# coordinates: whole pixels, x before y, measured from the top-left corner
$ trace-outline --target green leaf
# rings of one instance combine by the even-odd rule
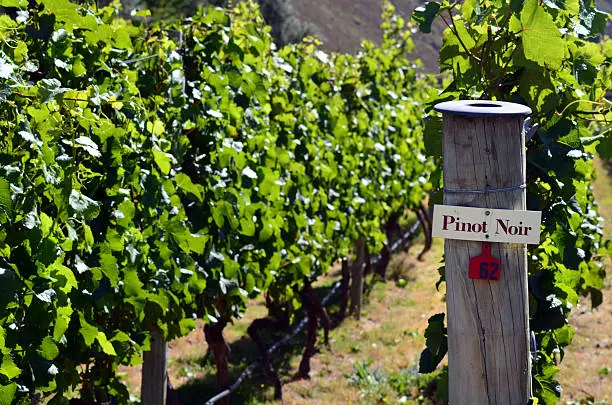
[[[37,352],[42,357],[47,360],[52,360],[56,358],[59,354],[59,350],[56,344],[50,336],[46,336],[43,340]]]
[[[132,221],[135,215],[135,207],[133,202],[127,199],[118,205],[118,211],[121,213],[118,215],[116,215],[118,224],[126,228],[129,228]]]
[[[106,235],[106,241],[108,242],[108,246],[111,250],[116,251],[123,251],[124,247],[124,243],[123,236],[113,228],[109,228]]]
[[[527,0],[524,5],[520,15],[520,21],[523,27],[521,32],[523,51],[525,58],[535,62],[541,66],[556,70],[561,69],[561,64],[565,55],[566,45],[562,38],[558,28],[554,22],[552,16],[540,5],[538,0]]]
[[[544,375],[550,373],[548,371],[544,371],[542,375],[535,375],[534,378],[536,383],[534,387],[535,388],[535,392],[540,401],[544,405],[556,405],[560,396],[559,383],[550,377],[550,375]],[[552,368],[558,370],[558,368],[551,366],[546,366],[543,368]]]
[[[608,132],[608,134],[602,139],[601,139],[596,147],[597,152],[602,160],[607,160],[612,159],[612,133]]]
[[[125,135],[125,131],[123,128],[116,126],[112,123],[107,120],[102,120],[98,125],[92,127],[92,132],[100,138],[100,142],[103,146],[108,138],[113,138],[118,141]]]
[[[203,201],[204,192],[204,188],[198,184],[194,184],[189,176],[183,173],[179,173],[175,176],[175,180],[178,187],[186,192],[190,193],[197,198],[198,201],[201,202]]]
[[[173,219],[167,223],[166,230],[170,233],[177,244],[184,251],[188,253],[192,251],[201,255],[204,251],[209,236],[200,234],[194,234],[190,233],[186,225],[177,219]]]
[[[224,271],[224,276],[229,279],[231,279],[235,278],[237,274],[240,269],[240,264],[235,261],[228,258],[226,258],[223,263]]]
[[[78,288],[78,283],[72,270],[61,263],[60,259],[50,266],[51,274],[59,280],[65,280],[64,284],[60,288],[61,291],[68,293],[74,289]]]
[[[38,84],[38,92],[41,98],[41,103],[47,103],[55,99],[70,89],[66,88],[62,88],[59,80],[53,78],[51,79],[42,79]]]
[[[437,16],[440,9],[440,5],[438,2],[430,1],[425,4],[425,6],[420,6],[414,9],[413,13],[412,18],[419,26],[419,30],[424,33],[431,33],[431,26],[434,20]]]
[[[49,234],[53,225],[53,221],[48,215],[43,212],[42,212],[39,217],[39,218],[41,222],[41,229],[43,237],[45,237],[49,236]]]
[[[582,223],[582,217],[579,213],[573,212],[572,212],[568,219],[568,222],[572,231],[577,231]]]
[[[423,135],[424,138],[425,150],[428,156],[442,156],[443,131],[442,122],[442,118],[439,115],[433,116],[426,122]]]
[[[246,236],[254,236],[256,232],[256,229],[255,224],[252,219],[248,218],[244,218],[240,219],[240,224],[241,234],[245,235]]]
[[[97,158],[101,156],[101,154],[98,148],[98,145],[90,138],[86,136],[81,136],[75,139],[75,143],[80,145],[87,153],[93,157]]]
[[[28,3],[26,0],[0,0],[0,6],[3,7],[10,7],[23,8],[27,7]]]
[[[127,334],[121,331],[118,331],[113,337],[111,340],[111,342],[117,342],[121,343],[130,342],[131,339],[130,338]]]
[[[103,331],[98,331],[96,335],[96,339],[100,345],[104,353],[109,354],[107,355],[115,356],[117,355],[115,350],[112,344],[107,340],[106,336]]]
[[[250,293],[251,292],[254,290],[255,286],[255,280],[254,276],[250,273],[248,273],[246,274],[245,285],[245,290]]]
[[[53,333],[53,339],[56,341],[60,341],[68,328],[73,310],[70,306],[66,306],[57,308],[56,313],[56,318]]]
[[[113,41],[116,48],[121,49],[132,50],[133,46],[131,39],[127,30],[123,29],[119,29],[114,31]]]
[[[562,328],[558,329],[554,332],[558,343],[561,346],[566,346],[570,344],[573,338],[575,330],[570,326],[565,324]]]
[[[134,13],[135,16],[140,17],[147,17],[151,16],[151,11],[147,9],[142,9],[144,10],[140,10]]]
[[[165,131],[165,127],[164,123],[160,120],[156,120],[153,122],[147,122],[147,130],[153,134],[158,136],[162,135]]]
[[[424,373],[429,373],[434,371],[437,366],[442,360],[448,351],[446,329],[444,325],[444,312],[430,317],[428,321],[428,326],[425,332],[426,344],[426,348],[421,355],[419,367],[419,372]]]
[[[85,319],[84,315],[81,313],[79,313],[79,317],[81,328],[80,326],[79,332],[83,338],[86,346],[91,346],[97,337],[98,333],[98,328],[88,323]]]
[[[147,296],[147,301],[153,303],[154,303],[160,308],[162,316],[163,315],[165,315],[168,309],[169,305],[169,300],[168,296],[163,293],[159,292],[161,293],[149,293]]]
[[[166,153],[154,147],[153,152],[154,160],[160,169],[162,174],[166,175],[170,172],[171,166],[171,156]]]
[[[9,354],[4,354],[2,363],[0,367],[0,374],[5,375],[8,379],[12,379],[16,377],[21,374],[21,370],[17,366]]]
[[[184,318],[179,321],[179,324],[181,335],[185,336],[196,328],[196,323],[194,319],[192,318]]]
[[[73,189],[71,192],[69,199],[69,204],[75,212],[87,220],[93,219],[97,217],[100,211],[99,207],[99,203],[84,195],[80,192]]]
[[[265,220],[266,221],[262,221],[262,226],[259,232],[258,238],[259,242],[264,242],[270,238],[273,234],[274,230],[272,223]]]
[[[71,31],[74,26],[82,29],[95,30],[97,27],[96,19],[91,15],[86,15],[84,18],[77,10],[77,5],[67,0],[44,0],[41,2],[44,6],[46,11],[56,17],[58,21],[64,22],[66,23],[65,27]]]
[[[4,212],[9,218],[12,217],[13,207],[10,192],[10,185],[8,181],[1,177],[0,178],[0,210]]]
[[[109,252],[105,252],[100,254],[100,267],[102,272],[109,280],[112,288],[116,287],[119,281],[119,272],[116,258]]]
[[[205,250],[207,241],[210,239],[207,235],[197,234],[189,234],[187,241],[188,246],[190,251],[199,254],[203,254]]]
[[[79,77],[84,75],[87,73],[87,69],[81,58],[76,58],[78,59],[75,59],[72,65],[72,71],[75,77]]]
[[[14,403],[15,394],[17,390],[17,385],[16,383],[12,383],[8,385],[0,385],[0,405],[10,405],[14,404]]]
[[[90,248],[94,246],[95,242],[92,231],[91,232],[91,227],[87,225],[83,225],[83,229],[85,238],[85,240],[87,247],[91,247]]]
[[[142,288],[143,284],[139,279],[137,271],[132,269],[125,269],[124,272],[124,276],[123,280],[124,284],[124,290],[128,296],[143,297],[145,293]]]

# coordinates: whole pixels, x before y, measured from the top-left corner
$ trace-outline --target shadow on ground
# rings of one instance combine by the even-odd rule
[[[293,377],[298,369],[291,366],[301,358],[307,337],[307,330],[305,326],[295,337],[272,354],[271,359],[274,367],[276,367],[283,385],[291,383]],[[230,398],[230,405],[240,405],[263,401],[271,401],[273,397],[272,381],[265,376],[261,367],[257,367]],[[203,405],[216,394],[216,378],[214,371],[201,378],[195,378],[176,389],[181,405]],[[247,334],[229,345],[231,351],[230,364],[230,383],[233,384],[244,370],[253,362],[259,359],[259,353],[255,344]],[[342,321],[339,316],[339,297],[336,293],[330,300],[326,306],[332,321],[331,329],[337,328]],[[194,358],[192,362],[206,366],[207,369],[214,370],[213,356]],[[268,347],[283,337],[283,332],[267,334],[264,338]],[[320,298],[325,297],[333,287],[333,283],[314,288]],[[327,350],[323,344],[322,329],[319,329],[316,350]],[[297,321],[304,318],[304,314],[301,310],[296,316]],[[338,279],[339,275],[329,274],[334,279]]]
[[[205,376],[191,379],[177,389],[181,405],[203,405],[211,398],[217,394],[215,368],[212,356],[191,359],[191,363],[203,366],[209,371]],[[261,367],[257,367],[230,397],[230,405],[256,404],[273,400],[274,393],[272,381],[266,377]],[[273,365],[277,370],[283,385],[291,384],[307,340],[307,329],[305,326],[296,336],[270,356]],[[231,356],[229,360],[230,366],[230,384],[234,383],[245,369],[253,362],[258,360],[260,356],[257,347],[248,335],[244,334],[241,338],[230,343]],[[332,321],[331,330],[335,329],[341,325],[344,319],[340,315],[339,294],[335,293],[325,306]],[[341,277],[341,270],[337,268],[330,272],[321,285],[313,287],[321,299],[326,296]],[[364,306],[368,303],[370,294],[375,284],[380,280],[376,274],[371,274],[364,279]],[[285,332],[279,332],[263,336],[268,348],[284,336]],[[316,348],[316,353],[327,350],[323,342],[323,330],[319,327]],[[410,237],[406,246],[402,250],[407,254],[415,242]],[[295,325],[304,318],[304,312],[299,311],[296,315]],[[390,263],[386,273],[393,278],[393,264]]]

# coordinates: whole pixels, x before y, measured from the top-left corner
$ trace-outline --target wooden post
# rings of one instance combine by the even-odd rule
[[[168,344],[163,339],[163,337],[158,328],[151,331],[151,350],[143,353],[142,379],[141,386],[141,403],[148,405],[166,405],[167,391],[167,350]]]
[[[346,312],[348,307],[349,299],[350,277],[350,268],[348,259],[343,259],[341,265],[341,274],[342,274],[340,290],[340,305],[339,312],[340,318],[343,319],[346,317]]]
[[[501,278],[497,281],[468,279],[469,258],[480,255],[482,242],[445,239],[445,261],[447,288],[449,387],[450,403],[454,405],[526,405],[531,397],[531,368],[529,347],[527,261],[526,244],[493,243],[492,255],[501,261]],[[526,210],[526,190],[522,186],[526,181],[526,161],[523,129],[524,117],[532,112],[529,108],[521,105],[494,101],[463,101],[439,103],[434,110],[443,113],[444,203],[448,205]]]
[[[354,316],[356,319],[360,319],[360,314],[362,305],[363,287],[363,267],[365,256],[365,239],[361,236],[356,243],[356,255],[355,260],[352,264],[351,269],[350,304],[350,314]]]

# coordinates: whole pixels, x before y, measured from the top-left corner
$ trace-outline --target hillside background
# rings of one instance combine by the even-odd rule
[[[323,41],[323,48],[329,51],[339,51],[345,53],[353,53],[358,49],[361,41],[365,39],[378,43],[381,38],[381,0],[257,0],[267,23],[272,26],[272,33],[279,45],[300,41],[305,35],[314,34]],[[162,19],[185,17],[194,13],[198,6],[208,4],[223,6],[243,0],[122,0],[125,14],[134,9],[148,8],[152,10],[153,18]],[[432,27],[432,34],[414,33],[413,38],[415,42],[414,58],[420,59],[423,63],[425,72],[438,73],[438,51],[442,41],[442,33],[445,27],[441,21],[437,20]],[[399,14],[409,20],[415,8],[424,4],[426,0],[391,0]],[[595,0],[597,7],[603,11],[612,13],[612,0]],[[612,37],[612,23],[608,22],[606,34]],[[556,4],[564,0],[545,0]],[[100,0],[101,4],[111,0]]]
[[[314,26],[316,33],[324,42],[324,48],[330,51],[353,52],[357,50],[362,40],[366,39],[379,43],[382,35],[380,28],[381,20],[381,0],[292,0],[295,8],[302,20]],[[415,44],[414,56],[422,61],[426,70],[430,72],[435,72],[439,71],[437,57],[439,48],[442,42],[443,23],[437,20],[432,27],[432,34],[413,33]],[[398,13],[409,20],[414,9],[426,2],[417,0],[396,0],[392,2],[396,7]]]
[[[362,38],[378,42],[382,34],[380,29],[381,19],[381,11],[380,0],[291,0],[300,18],[305,22],[313,25],[318,35],[324,42],[324,47],[331,51],[353,52],[358,48]],[[434,72],[439,71],[437,57],[442,38],[442,33],[445,26],[438,20],[432,28],[432,34],[414,33],[415,46],[414,56],[422,60],[427,71]],[[390,0],[396,7],[398,13],[409,19],[414,9],[419,6],[424,4],[425,0]],[[594,3],[601,10],[612,14],[612,0],[598,0]],[[612,37],[612,23],[608,22],[606,31],[607,35]]]
[[[379,43],[382,33],[380,29],[381,19],[381,0],[292,0],[300,18],[305,22],[313,25],[318,36],[323,40],[325,49],[332,51],[355,52],[364,38]],[[427,71],[434,72],[438,71],[437,53],[442,41],[443,24],[438,20],[432,28],[432,34],[423,34],[416,32],[413,36],[416,45],[414,53],[415,57],[421,59]],[[398,13],[409,20],[413,10],[425,2],[417,0],[396,0],[392,2],[396,7]]]

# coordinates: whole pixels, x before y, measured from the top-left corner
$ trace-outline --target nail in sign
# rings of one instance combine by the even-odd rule
[[[468,276],[472,279],[491,280],[499,280],[501,271],[501,262],[497,259],[491,256],[491,250],[492,244],[489,242],[483,242],[481,255],[470,259]]]

